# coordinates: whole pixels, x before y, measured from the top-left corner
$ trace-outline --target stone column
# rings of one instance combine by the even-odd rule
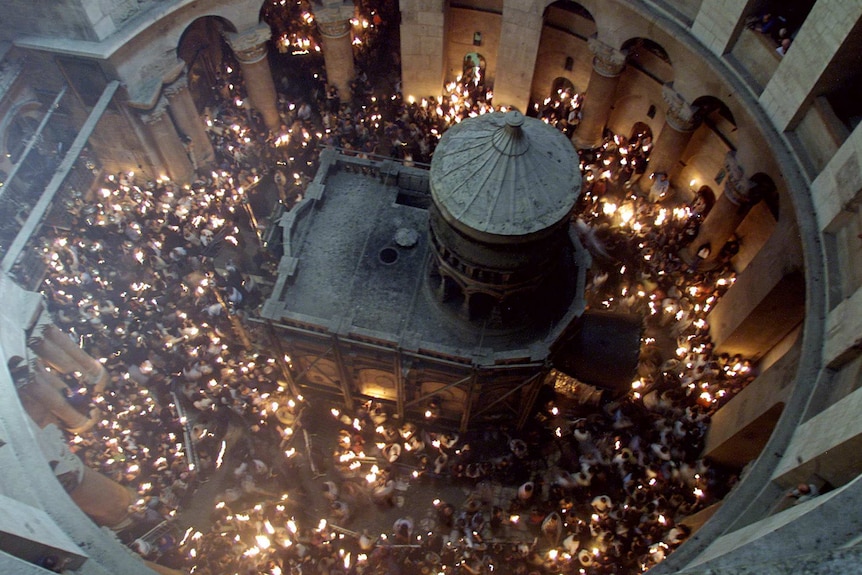
[[[588,42],[589,48],[594,55],[593,62],[593,67],[585,95],[582,110],[583,117],[573,137],[572,141],[578,149],[588,149],[596,147],[601,144],[603,131],[607,123],[615,92],[623,69],[625,65],[625,54],[594,38],[590,38]]]
[[[733,153],[728,153],[725,162],[726,177],[723,193],[701,225],[695,239],[681,250],[680,255],[689,265],[697,265],[698,269],[710,269],[716,265],[716,260],[721,250],[754,205],[761,199],[758,186],[745,177],[742,168],[737,162]],[[697,254],[707,248],[708,254]]]
[[[61,391],[66,386],[55,375],[45,370],[43,366],[37,365],[30,383],[22,387],[21,391],[56,418],[67,431],[78,434],[83,432],[92,427],[95,421],[82,414],[69,404]]]
[[[696,125],[691,106],[669,85],[665,85],[663,89],[663,97],[669,106],[665,116],[665,121],[650,153],[647,170],[650,173],[667,173],[670,179],[692,136]],[[648,193],[653,181],[649,178],[641,178],[638,183],[643,193]]]
[[[80,370],[89,381],[93,385],[100,391],[106,386],[108,378],[108,374],[102,363],[95,359],[74,342],[69,335],[63,332],[52,324],[43,330],[43,337],[58,347],[81,366]]]
[[[268,41],[271,36],[271,30],[267,24],[263,23],[255,27],[239,33],[226,33],[225,38],[239,61],[248,97],[254,107],[262,116],[267,128],[273,132],[277,132],[281,125],[281,121],[277,107],[277,95],[268,60]]]
[[[500,32],[500,41],[497,52],[497,59],[492,78],[489,72],[488,84],[493,83],[494,105],[512,107],[526,113],[529,103],[532,84],[540,40],[542,35],[543,22],[542,11],[536,8],[535,3],[518,0],[503,0],[503,11]]]
[[[184,72],[180,77],[165,88],[164,93],[167,99],[172,118],[182,135],[188,138],[187,143],[189,145],[188,154],[195,170],[209,166],[213,163],[215,156],[211,142],[206,132],[205,126],[195,105],[188,86],[188,76]]]
[[[36,432],[42,452],[58,480],[74,502],[99,525],[114,528],[122,526],[129,519],[129,507],[133,502],[133,494],[129,489],[89,468],[74,454],[69,449],[57,427],[51,424]]]
[[[184,144],[170,116],[167,112],[168,102],[163,95],[151,110],[141,115],[148,137],[153,141],[167,172],[167,176],[173,181],[180,184],[187,184],[193,179],[194,169],[190,160]]]
[[[412,98],[417,101],[424,97],[435,97],[442,94],[444,79],[444,65],[446,21],[446,7],[448,3],[443,0],[399,0],[401,20],[400,27],[402,92],[406,101]]]
[[[99,391],[104,389],[108,381],[108,375],[103,365],[83,350],[66,334],[61,331],[52,323],[42,328],[41,333],[33,336],[29,342],[29,346],[40,358],[57,371],[64,374],[80,372],[89,384],[94,386]]]
[[[352,0],[323,0],[322,5],[313,5],[314,16],[323,40],[323,52],[327,79],[328,83],[336,87],[343,101],[349,100],[351,96],[350,83],[355,75],[351,28],[351,19],[354,15],[355,9]]]

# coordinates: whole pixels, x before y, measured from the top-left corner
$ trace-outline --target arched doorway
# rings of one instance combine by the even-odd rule
[[[648,139],[650,142],[653,136],[652,131],[649,125],[639,121],[634,123],[629,134],[629,142],[643,141]]]
[[[574,97],[576,93],[575,86],[570,79],[563,77],[558,77],[553,81],[551,89],[550,97],[555,100],[565,102]]]

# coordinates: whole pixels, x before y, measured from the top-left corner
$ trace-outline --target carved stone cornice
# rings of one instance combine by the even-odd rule
[[[333,21],[325,21],[320,19],[316,19],[318,28],[322,36],[326,38],[341,38],[348,35],[351,30],[351,24],[350,19]]]
[[[148,125],[153,125],[162,121],[168,108],[168,101],[166,97],[162,96],[161,95],[153,108],[146,112],[140,115],[142,121]]]
[[[696,119],[694,116],[694,110],[688,102],[677,92],[673,89],[672,84],[664,84],[662,91],[663,98],[668,105],[665,120],[671,127],[678,131],[683,132],[692,131],[696,126]]]
[[[728,152],[725,157],[724,167],[726,172],[724,190],[724,194],[731,203],[737,206],[746,206],[752,203],[758,198],[752,193],[755,187],[749,179],[745,177],[744,170],[738,161],[734,152]]]
[[[224,36],[237,58],[241,63],[250,64],[255,63],[263,59],[267,55],[268,47],[267,43],[272,35],[269,25],[263,23],[255,27],[239,33],[225,33]]]
[[[593,69],[602,76],[612,78],[620,75],[625,65],[626,57],[625,53],[606,44],[593,37],[588,40],[588,46],[590,50],[594,55],[593,62]]]

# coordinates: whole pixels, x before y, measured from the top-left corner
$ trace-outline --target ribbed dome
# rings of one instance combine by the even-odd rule
[[[497,112],[468,119],[448,129],[435,151],[431,166],[431,188],[433,198],[439,209],[467,227],[490,234],[516,236],[525,235],[548,228],[568,216],[578,197],[581,183],[577,154],[569,141],[561,132],[539,120],[523,116],[519,111]]]

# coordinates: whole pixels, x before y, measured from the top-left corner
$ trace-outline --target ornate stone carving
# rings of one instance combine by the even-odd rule
[[[355,7],[352,1],[348,2],[341,0],[323,0],[312,5],[312,10],[319,29],[322,35],[327,38],[340,38],[346,36],[351,30],[351,19],[355,14]]]
[[[340,38],[345,36],[350,33],[351,27],[350,20],[325,21],[320,19],[317,19],[318,28],[322,36],[329,38]]]
[[[664,84],[662,91],[663,98],[668,105],[666,113],[666,122],[673,128],[681,132],[691,131],[695,128],[696,122],[694,115],[694,110],[688,102],[677,92],[673,89],[672,84]]]
[[[168,108],[168,102],[166,97],[162,96],[158,100],[153,108],[145,113],[142,113],[140,116],[143,122],[148,125],[153,125],[162,121]]]
[[[743,206],[751,203],[756,200],[753,193],[755,187],[751,181],[745,177],[744,170],[738,161],[734,152],[728,152],[725,157],[724,167],[726,172],[725,181],[724,194],[730,202],[737,206]]]
[[[593,69],[602,76],[609,77],[616,77],[621,73],[625,65],[626,54],[604,43],[593,37],[588,40],[588,44],[590,51],[594,54],[593,63]]]
[[[240,33],[226,33],[224,36],[237,58],[242,63],[251,64],[259,61],[266,56],[268,48],[267,42],[271,38],[272,32],[268,25],[264,23]]]

